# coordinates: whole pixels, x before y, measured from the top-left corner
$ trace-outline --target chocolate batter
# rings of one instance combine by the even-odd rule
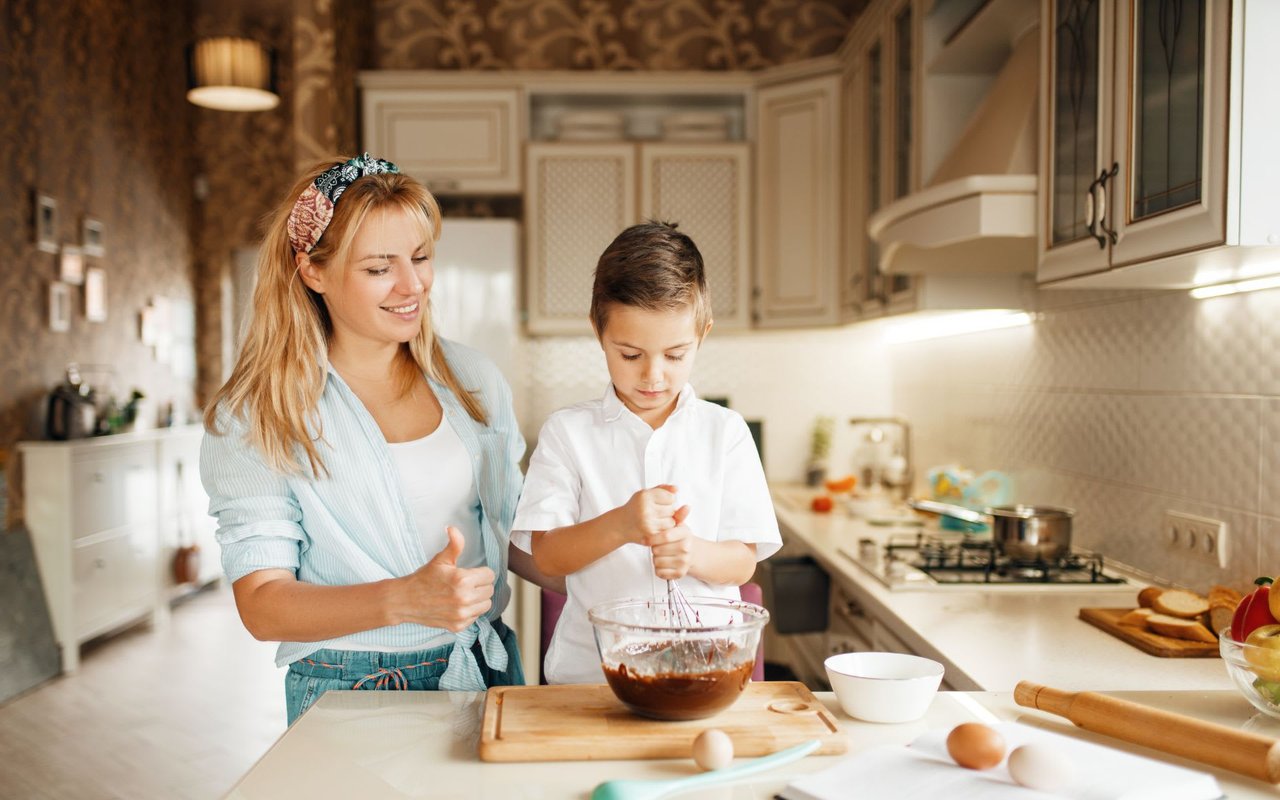
[[[662,672],[644,676],[629,669],[624,662],[616,667],[605,666],[604,671],[608,682],[616,696],[634,712],[643,716],[664,720],[689,720],[709,717],[730,706],[749,682],[754,663],[752,659],[720,669],[694,672]]]

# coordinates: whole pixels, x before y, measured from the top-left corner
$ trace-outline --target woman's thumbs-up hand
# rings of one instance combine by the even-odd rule
[[[466,543],[459,528],[450,526],[446,528],[449,543],[420,569],[402,579],[402,621],[415,623],[456,632],[464,629],[491,608],[495,575],[489,567],[461,568],[456,565]]]

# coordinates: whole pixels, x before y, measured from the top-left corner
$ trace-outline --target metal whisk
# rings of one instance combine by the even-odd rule
[[[676,581],[667,580],[668,623],[683,628],[693,628],[699,622],[697,612],[689,602]]]

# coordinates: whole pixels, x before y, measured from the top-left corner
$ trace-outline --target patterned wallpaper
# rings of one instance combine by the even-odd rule
[[[156,295],[189,303],[193,300],[192,183],[194,172],[191,119],[185,98],[183,51],[171,43],[187,39],[191,25],[187,5],[137,1],[80,3],[67,0],[6,0],[0,7],[0,157],[6,188],[0,211],[0,449],[8,452],[18,440],[40,435],[45,393],[61,380],[66,362],[102,366],[85,370],[101,385],[123,396],[136,386],[157,402],[191,403],[191,380],[177,377],[139,339],[139,313]],[[49,284],[58,276],[58,257],[35,247],[33,195],[36,191],[57,201],[56,241],[79,245],[81,220],[87,215],[103,223],[105,255],[86,262],[105,271],[107,319],[102,323],[85,320],[83,287],[71,286],[70,330],[51,332],[48,317]]]
[[[261,221],[280,201],[294,178],[293,114],[293,31],[289,23],[290,0],[241,0],[237,3],[202,0],[194,24],[195,36],[238,35],[258,40],[276,50],[280,105],[267,112],[241,113],[210,110],[188,105],[194,117],[195,144],[203,199],[197,199],[197,222],[193,235],[196,242],[197,350],[196,400],[201,405],[221,383],[230,366],[232,333],[224,299],[229,297],[234,250],[254,246],[261,238]]]
[[[541,70],[753,70],[835,52],[868,0],[376,0],[375,46],[370,67],[376,69]]]

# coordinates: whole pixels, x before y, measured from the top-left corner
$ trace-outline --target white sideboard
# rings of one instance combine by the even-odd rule
[[[176,587],[172,569],[173,554],[180,545],[197,544],[202,556],[196,584],[216,579],[220,573],[214,520],[207,516],[207,500],[199,481],[199,449],[203,431],[197,425],[62,442],[21,442],[25,523],[29,528],[65,672],[75,672],[79,663],[80,643],[142,619],[163,618]]]

